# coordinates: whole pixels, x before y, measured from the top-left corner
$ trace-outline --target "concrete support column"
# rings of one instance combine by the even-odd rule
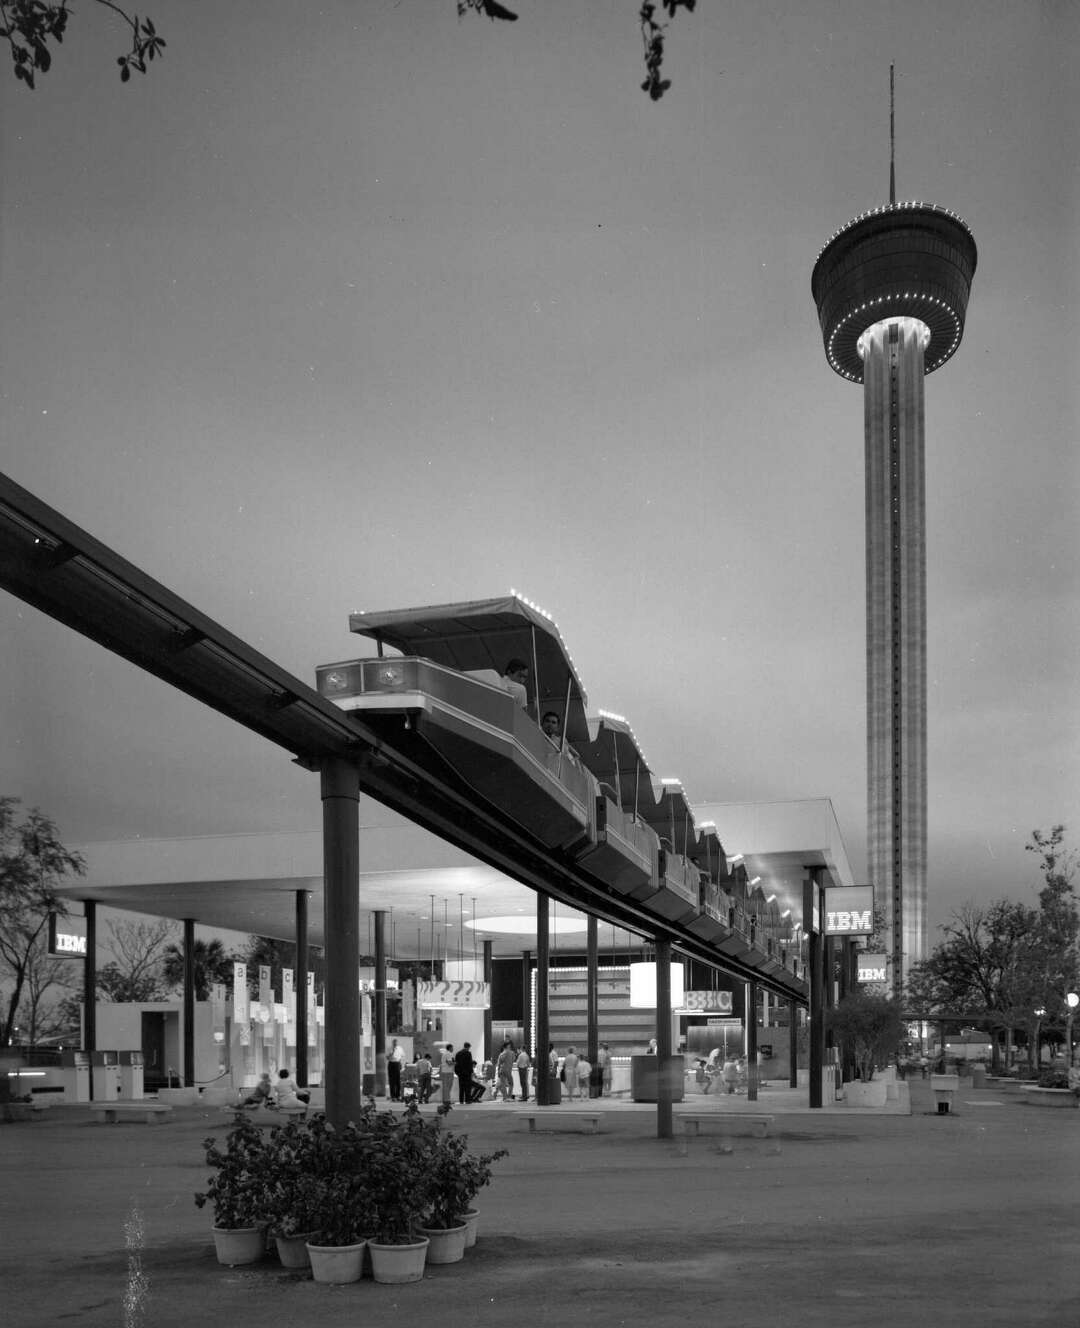
[[[347,761],[329,760],[321,770],[321,794],[323,806],[324,889],[324,932],[326,940],[326,988],[325,1067],[324,1076],[327,1119],[339,1127],[355,1116],[361,1106],[359,958],[359,783],[357,769]]]
[[[671,1029],[672,1025],[671,978],[672,946],[667,939],[656,938],[656,1034],[658,1069],[657,1116],[657,1138],[668,1139],[673,1138],[673,1093],[669,1065],[672,1052]]]
[[[375,1096],[387,1096],[387,988],[386,939],[386,910],[374,910],[375,977],[375,987],[373,1003],[373,1030],[375,1061]]]
[[[759,1078],[758,1067],[757,1006],[758,984],[752,980],[746,984],[747,1073],[747,1101],[756,1101],[758,1097],[758,1082]]]
[[[296,1079],[299,1087],[308,1086],[308,983],[309,962],[308,939],[308,895],[306,890],[297,890],[295,896],[296,981],[294,987],[296,1010],[295,1018],[296,1038]]]
[[[183,988],[182,999],[183,1021],[182,1074],[184,1087],[195,1087],[195,1031],[194,1027],[195,1007],[194,937],[195,919],[183,919]]]
[[[549,923],[549,897],[538,892],[536,914],[537,926],[536,993],[536,1015],[534,1071],[534,1085],[535,1101],[538,1106],[549,1104],[549,1045],[550,1039],[548,998],[550,950]]]

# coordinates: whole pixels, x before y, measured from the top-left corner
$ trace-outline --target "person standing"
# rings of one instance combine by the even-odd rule
[[[496,1094],[501,1094],[503,1101],[513,1100],[513,1075],[515,1056],[512,1043],[505,1041],[496,1062]]]
[[[402,1070],[405,1059],[405,1052],[395,1037],[387,1055],[388,1085],[390,1100],[397,1102],[402,1100]]]
[[[422,1052],[415,1062],[417,1073],[417,1084],[418,1100],[421,1104],[429,1102],[432,1087],[432,1078],[433,1068],[432,1063],[425,1052]]]
[[[562,1077],[569,1099],[573,1100],[577,1097],[578,1081],[578,1069],[579,1059],[574,1046],[570,1046],[564,1059],[562,1070]]]
[[[451,1105],[451,1099],[455,1070],[454,1050],[452,1044],[446,1044],[440,1054],[439,1074],[442,1105],[449,1109]]]
[[[519,1078],[521,1101],[524,1103],[528,1101],[529,1093],[529,1071],[531,1064],[531,1059],[524,1045],[517,1056],[515,1062]]]
[[[601,1043],[598,1052],[598,1061],[601,1072],[601,1095],[609,1095],[611,1091],[612,1075],[611,1053],[607,1043]]]
[[[459,1104],[468,1105],[472,1099],[472,1087],[473,1073],[476,1063],[471,1053],[471,1046],[470,1042],[465,1042],[454,1058],[454,1069],[458,1078]]]

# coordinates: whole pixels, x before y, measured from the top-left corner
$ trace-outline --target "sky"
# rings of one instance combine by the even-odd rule
[[[555,616],[592,704],[627,716],[657,774],[681,779],[692,802],[831,797],[857,880],[866,879],[862,392],[827,368],[810,290],[811,267],[832,232],[889,196],[889,62],[896,62],[896,196],[946,205],[969,223],[980,252],[962,348],[926,385],[929,665],[929,915],[931,934],[964,902],[1031,897],[1038,880],[1029,833],[1062,821],[1080,841],[1080,587],[1077,572],[1078,60],[1080,9],[1069,1],[910,0],[901,7],[828,0],[705,1],[670,26],[665,99],[644,96],[635,0],[520,0],[516,25],[456,16],[455,0],[335,0],[300,10],[284,0],[231,0],[207,15],[179,0],[146,0],[167,51],[146,77],[118,80],[123,33],[106,11],[80,5],[52,70],[32,94],[7,75],[0,83],[0,470],[301,679],[313,682],[316,665],[369,652],[348,630],[348,613],[485,597],[516,588]],[[0,591],[0,789],[52,814],[67,842],[314,829],[321,824],[317,782],[276,749]]]

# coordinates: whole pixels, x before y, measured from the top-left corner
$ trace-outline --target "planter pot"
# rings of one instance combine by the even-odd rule
[[[184,1087],[182,1088],[160,1088],[157,1093],[157,1100],[162,1103],[174,1106],[193,1106],[197,1104],[199,1099],[199,1090],[195,1087]]]
[[[470,1248],[476,1244],[478,1232],[478,1225],[479,1211],[475,1209],[471,1209],[459,1215],[461,1221],[465,1223],[467,1228],[466,1243],[465,1241],[466,1248]]]
[[[367,1242],[372,1262],[373,1277],[376,1282],[395,1284],[422,1280],[429,1241],[425,1238],[408,1244],[386,1245],[371,1241]]]
[[[307,1269],[310,1265],[307,1244],[318,1233],[312,1232],[291,1236],[275,1236],[275,1242],[280,1262],[283,1267],[289,1269]]]
[[[875,1079],[867,1082],[861,1081],[853,1081],[844,1085],[845,1100],[848,1106],[859,1107],[880,1108],[886,1105],[888,1093],[888,1086],[885,1081]]]
[[[213,1233],[218,1262],[227,1266],[234,1266],[259,1262],[264,1255],[266,1242],[265,1227],[259,1227],[233,1229],[213,1228]]]
[[[463,1221],[460,1225],[449,1228],[434,1228],[420,1227],[417,1232],[428,1239],[429,1244],[426,1259],[427,1264],[447,1264],[459,1262],[464,1256],[468,1234],[468,1226]]]
[[[359,1281],[362,1275],[365,1241],[346,1246],[320,1246],[309,1243],[306,1248],[310,1261],[314,1281],[323,1284],[345,1284]]]

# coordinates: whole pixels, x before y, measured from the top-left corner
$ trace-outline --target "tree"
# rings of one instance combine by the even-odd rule
[[[71,12],[67,0],[50,3],[45,0],[0,0],[0,35],[7,38],[11,52],[15,76],[33,90],[36,74],[46,74],[53,64],[50,44],[61,45]],[[643,42],[646,77],[641,87],[656,102],[671,88],[671,80],[663,77],[664,47],[670,21],[680,8],[692,13],[698,0],[641,0],[638,17]],[[117,58],[122,81],[129,82],[132,70],[146,74],[149,63],[163,54],[166,43],[157,33],[152,21],[128,13],[112,0],[92,0],[96,4],[111,11],[129,31],[131,47]],[[471,12],[504,22],[517,22],[518,15],[496,0],[456,0],[459,18]],[[668,16],[668,23],[656,19],[658,7]]]
[[[193,947],[193,962],[195,999],[199,1001],[209,1000],[213,984],[232,982],[234,956],[226,951],[221,939],[215,938],[209,941],[195,940]],[[183,988],[185,966],[183,946],[173,943],[165,948],[163,969],[165,981],[170,987]]]
[[[34,90],[36,75],[47,73],[53,64],[50,44],[58,45],[62,43],[72,11],[68,7],[68,0],[49,3],[44,0],[0,0],[0,35],[8,40],[15,77]],[[166,42],[157,35],[153,22],[128,13],[112,0],[92,0],[115,15],[129,31],[131,47],[117,58],[122,82],[130,81],[132,70],[145,74],[149,62],[162,55]]]
[[[1044,883],[1038,894],[1039,906],[1034,927],[1027,943],[1018,995],[1024,1006],[1024,1014],[1033,1031],[1029,1041],[1029,1063],[1033,1070],[1037,1064],[1039,1035],[1044,1018],[1059,1025],[1064,1021],[1066,992],[1076,989],[1080,964],[1078,960],[1078,938],[1080,934],[1080,918],[1073,883],[1076,872],[1076,852],[1064,847],[1065,825],[1054,825],[1048,834],[1036,829],[1025,848],[1038,856]]]
[[[875,1068],[884,1064],[894,1055],[906,1032],[900,1009],[891,998],[881,994],[855,992],[843,997],[827,1016],[828,1026],[854,1061],[861,1081],[870,1082]]]
[[[112,957],[98,969],[96,990],[107,999],[119,1002],[150,1002],[164,999],[168,987],[164,967],[166,945],[174,933],[175,924],[166,918],[142,921],[110,921],[104,947]]]
[[[66,916],[68,911],[57,890],[65,877],[85,874],[85,864],[80,855],[65,848],[51,819],[34,807],[20,823],[16,818],[21,799],[5,796],[0,798],[0,962],[12,984],[0,1025],[0,1045],[9,1045],[28,977],[41,953],[50,913]]]

